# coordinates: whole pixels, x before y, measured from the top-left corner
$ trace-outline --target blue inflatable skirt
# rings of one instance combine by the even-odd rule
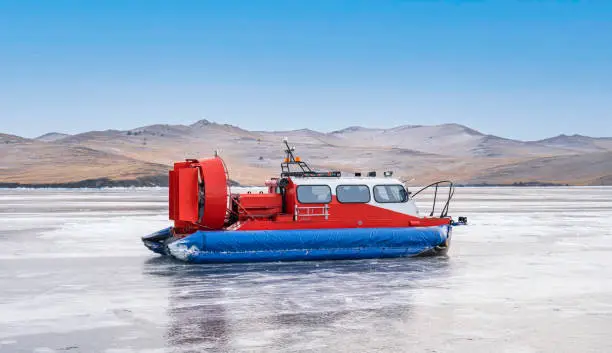
[[[215,263],[289,261],[355,259],[376,258],[387,258],[442,254],[446,253],[449,245],[452,231],[451,224],[431,227],[324,229],[242,231],[198,231],[186,237],[173,239],[170,227],[142,238],[144,243],[151,251],[193,263]]]

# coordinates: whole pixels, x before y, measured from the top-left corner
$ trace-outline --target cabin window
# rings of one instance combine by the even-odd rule
[[[326,185],[299,185],[297,188],[297,198],[300,203],[330,203],[332,196],[330,187]]]
[[[375,201],[381,203],[400,203],[408,201],[408,194],[405,189],[402,185],[378,185],[373,188]]]
[[[370,193],[370,188],[366,185],[340,185],[336,187],[336,192],[337,200],[341,203],[367,203],[371,200]]]

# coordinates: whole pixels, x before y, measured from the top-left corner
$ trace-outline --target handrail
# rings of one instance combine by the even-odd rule
[[[447,217],[449,209],[450,202],[453,196],[455,191],[455,187],[453,182],[449,180],[443,180],[427,185],[411,195],[412,199],[413,198],[423,191],[430,188],[435,186],[434,197],[432,209],[429,216],[432,217],[435,211],[435,207],[437,199],[438,191],[440,184],[449,184],[449,191],[447,199],[445,204],[441,212],[439,217],[442,218]]]

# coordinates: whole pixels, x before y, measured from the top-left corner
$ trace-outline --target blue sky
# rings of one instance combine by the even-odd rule
[[[612,1],[336,1],[332,0],[276,1],[42,1],[0,0],[0,132],[32,137],[51,131],[74,133],[91,130],[126,129],[155,123],[186,124],[202,118],[247,128],[271,130],[305,128],[330,131],[352,125],[387,127],[405,124],[461,123],[490,134],[522,139],[539,139],[562,133],[612,137]]]

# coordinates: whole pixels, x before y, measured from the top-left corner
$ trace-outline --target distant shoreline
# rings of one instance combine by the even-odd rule
[[[79,181],[62,183],[22,183],[0,182],[0,189],[12,189],[21,188],[40,189],[44,188],[71,189],[81,189],[86,188],[90,189],[111,188],[142,187],[168,187],[168,179],[167,175],[153,176],[122,180],[114,180],[107,178],[88,179]],[[562,184],[546,182],[515,182],[513,183],[490,183],[456,184],[457,187],[555,187],[576,186],[569,184]],[[256,186],[242,185],[230,179],[230,186],[245,187],[262,187]]]
[[[0,182],[0,188],[93,188],[91,189],[109,187],[145,187],[168,186],[168,179],[167,175],[157,175],[153,176],[141,177],[136,179],[116,180],[105,178],[87,179],[78,181],[61,183],[20,183]]]
[[[458,187],[548,187],[571,186],[576,186],[576,185],[556,183],[546,182],[539,182],[523,182],[505,183],[495,184],[497,183],[489,184],[490,183],[457,184]]]
[[[8,189],[23,188],[31,188],[35,189],[42,188],[69,188],[87,188],[95,189],[104,188],[111,188],[115,187],[119,188],[132,187],[168,187],[168,176],[164,173],[163,175],[147,176],[134,179],[118,180],[114,180],[106,178],[87,179],[73,182],[57,183],[26,183],[0,182],[0,188]],[[230,186],[241,186],[240,184],[230,179]]]

